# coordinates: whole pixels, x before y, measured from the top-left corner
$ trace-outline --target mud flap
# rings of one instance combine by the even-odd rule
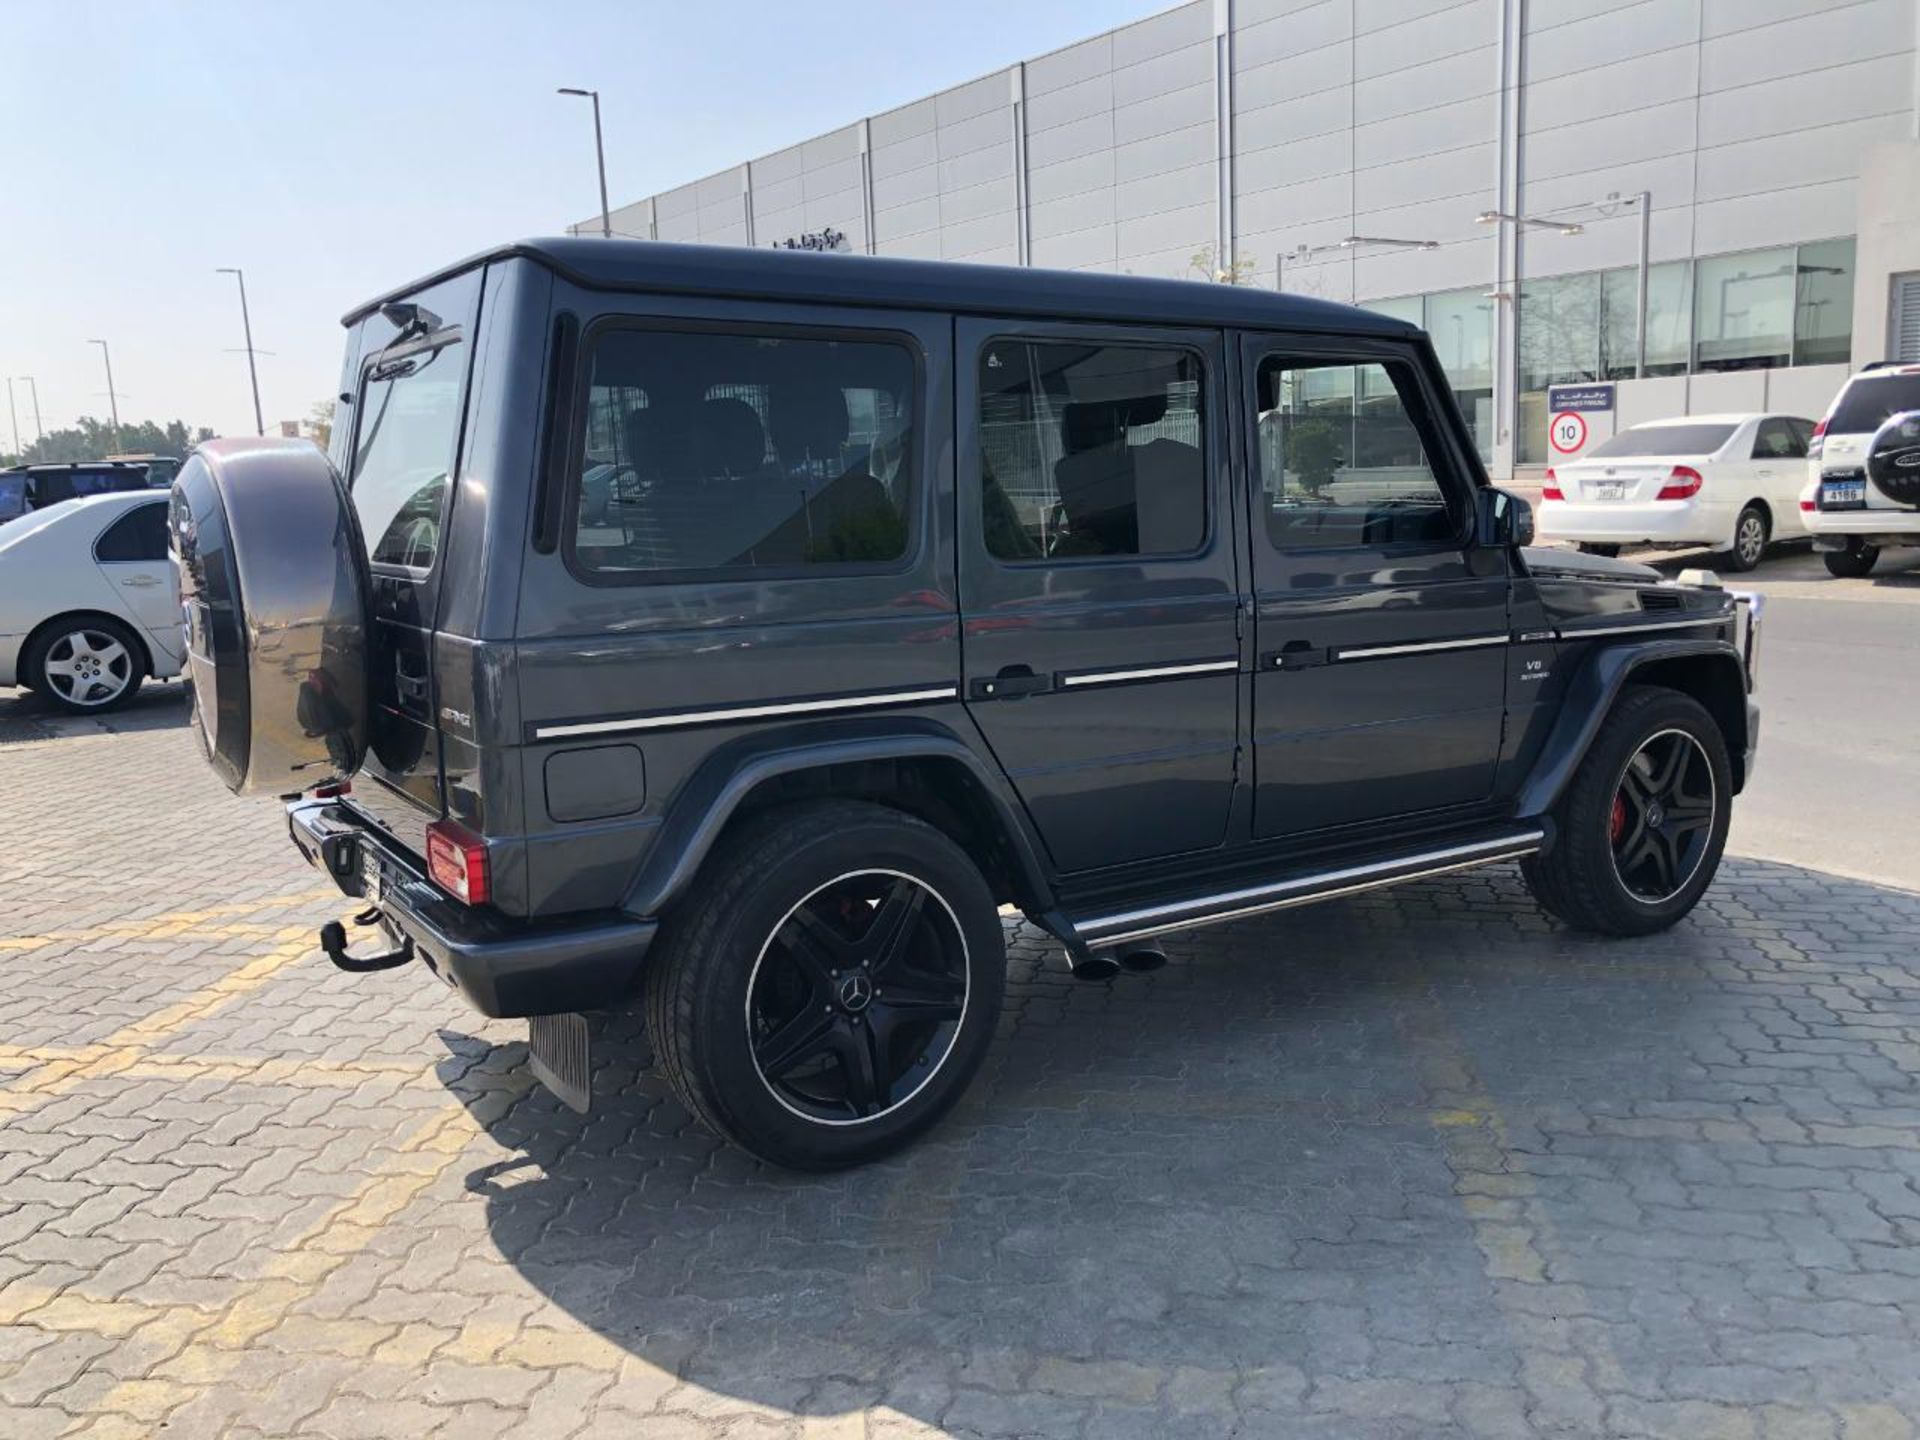
[[[590,1037],[586,1018],[576,1012],[532,1017],[529,1022],[529,1066],[533,1073],[553,1094],[574,1111],[584,1114],[589,1111],[591,1100]]]

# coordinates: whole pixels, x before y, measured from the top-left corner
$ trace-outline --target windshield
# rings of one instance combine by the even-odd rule
[[[1583,458],[1659,457],[1704,455],[1717,451],[1732,435],[1737,426],[1732,424],[1686,424],[1638,427],[1621,432],[1587,451]]]
[[[1826,423],[1827,433],[1870,433],[1877,430],[1893,414],[1920,409],[1920,372],[1858,377],[1844,389]]]

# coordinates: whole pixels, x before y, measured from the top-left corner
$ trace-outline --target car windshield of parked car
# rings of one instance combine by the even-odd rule
[[[444,503],[458,430],[463,346],[455,343],[370,368],[359,399],[351,481],[352,495],[372,562],[430,569],[437,551]]]
[[[26,477],[22,475],[0,475],[0,521],[11,520],[21,515],[26,510]]]
[[[1842,393],[1827,423],[1827,433],[1869,433],[1875,431],[1894,414],[1920,409],[1920,374],[1865,375],[1854,380]]]
[[[1719,450],[1733,434],[1737,426],[1733,424],[1686,424],[1637,427],[1617,434],[1585,452],[1584,458],[1627,458],[1707,455]]]

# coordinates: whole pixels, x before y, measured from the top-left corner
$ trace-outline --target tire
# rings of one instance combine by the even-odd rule
[[[147,671],[144,648],[128,626],[105,616],[85,616],[54,622],[34,638],[23,667],[28,686],[55,707],[72,714],[100,714],[120,707],[136,694]]]
[[[1668,928],[1689,913],[1714,878],[1725,844],[1731,810],[1731,770],[1724,736],[1707,710],[1689,696],[1663,687],[1639,686],[1626,689],[1603,724],[1553,813],[1556,840],[1548,851],[1522,861],[1523,874],[1537,901],[1550,913],[1574,928],[1610,936],[1641,936]],[[1678,788],[1672,797],[1649,796],[1670,755],[1683,756]]]
[[[956,1103],[984,1059],[994,1033],[1005,981],[1005,943],[992,891],[966,854],[948,836],[912,816],[872,803],[832,801],[785,807],[747,821],[702,870],[694,893],[668,918],[649,964],[645,1014],[656,1060],[686,1108],[716,1133],[764,1161],[802,1171],[858,1165],[899,1150],[932,1127]],[[889,914],[907,921],[904,946],[886,944]]]
[[[1577,546],[1580,553],[1597,556],[1603,558],[1617,558],[1622,548],[1620,544],[1586,542],[1582,542]]]
[[[1822,557],[1828,573],[1837,578],[1863,578],[1873,571],[1881,552],[1878,547],[1860,544],[1856,541],[1849,541],[1845,551],[1824,551]]]
[[[1752,571],[1764,557],[1771,537],[1768,516],[1761,506],[1750,503],[1741,510],[1735,524],[1732,543],[1724,553],[1721,562],[1727,569],[1737,573]]]

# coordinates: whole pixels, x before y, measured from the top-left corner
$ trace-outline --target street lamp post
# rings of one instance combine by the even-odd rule
[[[1357,235],[1349,235],[1336,242],[1316,246],[1298,245],[1293,252],[1277,252],[1275,260],[1275,291],[1284,290],[1284,269],[1288,259],[1297,264],[1304,263],[1320,255],[1348,251],[1363,247],[1384,247],[1407,250],[1434,250],[1440,248],[1437,240]]]
[[[611,238],[610,213],[605,171],[604,151],[598,91],[561,86],[556,93],[590,99],[593,112],[596,156],[601,204],[601,214],[603,238]]]
[[[29,376],[19,377],[24,379],[29,387],[34,418],[36,443],[44,438],[40,409],[37,394],[37,383],[35,377]]]
[[[21,456],[22,452],[19,434],[17,414],[15,409],[13,385],[14,377],[7,377],[7,389],[13,441],[13,452],[16,457]]]
[[[113,446],[116,452],[120,449],[120,425],[117,408],[117,394],[114,387],[108,343],[105,339],[91,339],[88,343],[99,345],[102,350],[108,387],[113,434]]]
[[[256,434],[264,437],[264,422],[258,386],[254,344],[251,337],[250,318],[245,288],[243,271],[236,267],[216,267],[215,273],[229,273],[234,275],[238,283],[243,322],[243,332],[248,363],[254,409],[256,414]]]
[[[1636,351],[1635,378],[1645,377],[1646,365],[1650,271],[1650,251],[1652,199],[1650,191],[1644,191],[1627,198],[1614,193],[1601,200],[1557,207],[1561,211],[1596,210],[1610,216],[1615,207],[1626,205],[1637,207],[1639,224],[1636,274]],[[1584,232],[1584,224],[1561,219],[1532,217],[1499,211],[1485,211],[1475,218],[1484,225],[1505,222],[1517,226],[1553,230],[1564,235],[1577,235]],[[1516,291],[1520,282],[1519,267],[1517,263],[1513,281]]]

